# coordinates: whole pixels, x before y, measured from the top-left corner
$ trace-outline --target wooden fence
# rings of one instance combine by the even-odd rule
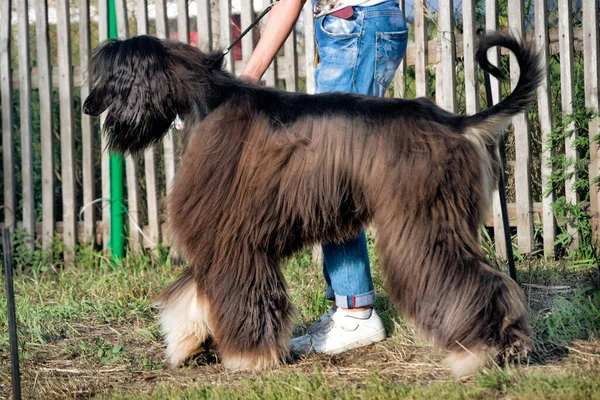
[[[74,91],[79,90],[78,99],[84,99],[90,90],[86,75],[92,48],[108,36],[106,1],[100,0],[0,0],[0,53],[3,185],[6,224],[11,223],[14,211],[24,232],[48,245],[57,232],[63,235],[68,255],[81,240],[107,246],[110,220],[109,206],[108,154],[104,151],[98,164],[98,144],[105,148],[105,138],[98,139],[98,122],[81,113],[81,106],[74,103]],[[499,29],[499,0],[485,0],[485,23],[476,20],[476,0],[462,0],[462,9],[457,9],[451,0],[439,0],[437,10],[420,0],[409,11],[402,0],[400,4],[409,19],[414,38],[409,44],[406,57],[398,70],[393,87],[393,96],[404,97],[410,92],[417,96],[432,96],[431,90],[435,87],[435,101],[448,111],[458,111],[457,93],[464,93],[464,107],[467,113],[476,113],[480,108],[482,81],[474,59],[476,28]],[[558,0],[558,27],[549,29],[547,0],[532,0],[535,19],[525,33],[526,16],[522,0],[508,0],[508,29],[531,40],[541,52],[546,76],[538,92],[537,116],[542,142],[546,143],[553,128],[552,102],[549,77],[550,57],[560,55],[560,99],[562,114],[573,113],[574,85],[573,51],[582,52],[585,78],[585,106],[598,110],[599,95],[598,0],[580,0],[583,10],[580,27],[572,27],[572,1]],[[188,43],[192,38],[202,50],[224,47],[255,18],[252,1],[239,1],[240,9],[233,12],[231,0],[143,0],[116,0],[119,37],[141,34],[152,34],[162,38],[175,37]],[[164,217],[164,199],[177,167],[177,135],[173,130],[160,145],[145,152],[141,159],[126,158],[127,207],[129,215],[129,244],[133,251],[168,240]],[[557,194],[549,193],[534,201],[532,186],[532,144],[528,117],[524,114],[513,119],[514,135],[514,201],[509,204],[510,224],[516,227],[519,251],[526,254],[534,249],[534,226],[542,227],[544,251],[551,254],[558,229],[551,208]],[[264,76],[264,84],[294,90],[314,91],[314,28],[311,7],[308,0],[299,24],[287,41],[282,52]],[[590,152],[589,177],[592,188],[589,209],[595,233],[600,227],[600,200],[595,182],[600,170],[597,144],[591,140],[598,132],[598,118],[589,121]],[[227,70],[237,74],[253,50],[257,35],[248,35],[226,59]],[[505,255],[499,202],[496,194],[488,224],[494,227],[498,254]],[[542,194],[549,186],[551,150],[535,153],[541,166]],[[564,185],[567,201],[578,202],[574,176]],[[34,148],[41,148],[41,180],[34,175]],[[37,91],[39,127],[32,126],[32,94]],[[575,160],[579,156],[572,145],[577,136],[566,138],[565,153]],[[495,103],[501,99],[501,84],[492,78],[492,93]],[[514,87],[518,74],[512,57],[510,63],[511,81]],[[41,208],[35,198],[35,181],[41,185]],[[15,174],[15,163],[20,154],[20,180]],[[56,103],[59,110],[58,126],[53,126]],[[20,133],[18,155],[14,140],[17,129]],[[39,144],[33,141],[34,129],[39,129]],[[501,55],[495,51],[490,57],[497,64]],[[460,33],[455,26],[457,19],[462,23]],[[428,41],[433,26],[437,34]],[[35,49],[30,45],[35,29]],[[80,143],[80,155],[75,149],[75,142]],[[101,198],[102,208],[93,202]],[[73,65],[72,58],[79,59],[78,65]],[[18,95],[18,119],[16,113],[17,91]],[[260,9],[270,3],[263,0]],[[465,78],[457,81],[458,72]],[[12,53],[17,48],[16,60]]]

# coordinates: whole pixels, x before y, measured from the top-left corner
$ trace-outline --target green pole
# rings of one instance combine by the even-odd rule
[[[111,252],[113,264],[124,256],[124,211],[123,207],[124,203],[123,188],[124,160],[118,153],[111,152],[109,156],[111,209],[111,235],[109,245]],[[114,0],[108,0],[108,38],[118,38],[117,28],[116,9]]]

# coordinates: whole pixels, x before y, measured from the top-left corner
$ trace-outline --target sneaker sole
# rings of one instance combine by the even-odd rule
[[[313,349],[315,353],[325,354],[332,355],[339,354],[347,351],[366,346],[382,341],[386,339],[385,329],[383,329],[366,338],[356,341],[338,349],[328,351],[324,351],[318,352]]]

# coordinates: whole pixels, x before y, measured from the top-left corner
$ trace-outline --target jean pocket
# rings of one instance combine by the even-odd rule
[[[321,32],[330,37],[337,38],[354,38],[360,36],[361,27],[359,21],[356,19],[344,19],[329,15],[325,15],[319,19],[319,27]]]
[[[393,32],[376,32],[376,52],[375,75],[375,79],[378,83],[387,88],[394,76],[395,72],[406,52],[408,36],[408,30]]]

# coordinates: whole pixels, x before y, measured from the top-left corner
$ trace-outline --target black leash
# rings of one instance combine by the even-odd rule
[[[7,298],[8,322],[10,347],[11,367],[11,373],[13,393],[14,400],[21,400],[20,374],[19,367],[18,345],[15,307],[13,275],[13,259],[10,238],[10,232],[8,228],[4,228],[2,231],[4,262],[4,267],[7,291],[6,290]]]
[[[498,188],[500,199],[501,210],[506,248],[506,252],[510,276],[514,281],[517,278],[511,239],[506,198],[505,173],[506,156],[505,151],[505,142],[504,133],[500,137],[499,149],[501,158],[501,171],[498,184]],[[484,82],[486,93],[486,100],[488,105],[488,109],[493,106],[490,77],[488,72],[484,70]],[[479,36],[485,32],[481,28],[477,30],[477,35]]]
[[[221,58],[228,54],[242,38],[256,26],[260,21],[272,8],[276,4],[281,0],[272,0],[271,4],[263,10],[261,14],[239,35],[237,39],[232,42],[223,52]]]

